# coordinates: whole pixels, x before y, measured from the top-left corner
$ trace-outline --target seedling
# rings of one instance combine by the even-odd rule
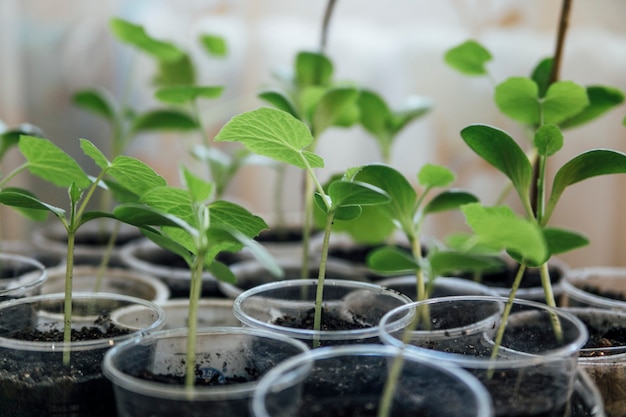
[[[326,260],[327,262],[329,240],[334,219],[348,220],[358,218],[364,206],[376,205],[389,203],[389,196],[379,188],[356,180],[355,177],[361,168],[348,169],[341,180],[333,182],[328,186],[328,191],[324,190],[313,169],[323,167],[324,159],[307,150],[315,139],[307,125],[286,112],[269,108],[260,108],[255,110],[236,116],[223,127],[214,140],[219,141],[239,141],[253,152],[293,165],[305,171],[307,176],[315,186],[315,203],[326,213],[326,218],[317,287],[314,321],[314,330],[320,331]],[[313,345],[320,344],[318,339]]]
[[[262,246],[252,239],[268,226],[261,218],[253,215],[245,209],[233,203],[213,200],[214,184],[206,182],[183,167],[181,171],[181,180],[185,188],[162,186],[150,190],[143,195],[138,203],[120,205],[114,211],[115,216],[121,220],[139,227],[143,234],[160,246],[182,257],[191,269],[190,301],[189,308],[185,386],[192,387],[195,381],[196,343],[198,305],[201,294],[203,270],[209,270],[216,278],[233,283],[236,279],[227,266],[215,259],[221,251],[234,252],[246,247],[275,275],[280,276],[282,272]]]
[[[89,140],[81,139],[80,144],[83,152],[95,162],[101,171],[94,177],[88,176],[74,159],[47,139],[30,136],[20,136],[18,147],[27,161],[15,170],[10,177],[25,170],[53,185],[67,189],[69,200],[69,210],[54,206],[38,199],[34,194],[24,190],[12,189],[0,191],[0,203],[15,207],[52,213],[63,225],[67,232],[67,244],[64,313],[64,332],[63,341],[68,344],[71,340],[72,300],[72,284],[74,260],[73,256],[75,236],[80,227],[88,221],[105,217],[113,217],[109,212],[91,210],[86,209],[97,187],[101,186],[105,177],[109,177],[118,182],[118,189],[124,189],[127,195],[139,196],[151,189],[165,184],[165,180],[141,161],[127,156],[119,156],[110,161]],[[65,349],[63,358],[65,365],[70,363],[70,351]]]

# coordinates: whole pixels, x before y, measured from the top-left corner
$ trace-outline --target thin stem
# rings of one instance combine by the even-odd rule
[[[26,162],[16,168],[12,171],[0,181],[0,189],[2,189],[5,185],[10,180],[22,171],[24,171],[28,166],[28,162]]]
[[[329,242],[335,211],[329,211],[327,215],[326,220],[321,256],[318,275],[318,279],[316,291],[316,295],[314,315],[314,325],[313,329],[315,333],[313,343],[313,347],[316,348],[320,346],[319,334],[318,334],[321,329],[322,307],[324,288],[325,273],[328,254]]]
[[[95,286],[94,291],[96,292],[100,291],[104,277],[104,273],[109,263],[119,232],[121,226],[121,222],[114,222],[113,228],[111,231],[109,238],[100,263],[98,268]]]
[[[196,346],[197,340],[197,335],[198,305],[201,294],[202,282],[202,276],[204,268],[204,260],[206,256],[206,251],[199,251],[192,267],[192,272],[189,303],[188,331],[186,355],[186,363],[185,384],[186,388],[193,388],[195,381]]]
[[[560,76],[560,69],[562,61],[563,49],[567,31],[569,24],[569,18],[572,4],[572,0],[563,0],[562,5],[557,35],[557,38],[551,71],[549,85],[559,80]]]
[[[70,362],[70,354],[71,352],[68,345],[71,341],[72,308],[73,265],[74,259],[75,231],[68,228],[67,250],[66,259],[66,270],[64,294],[64,329],[63,336],[64,343],[63,360],[63,364],[67,366]]]
[[[323,53],[327,44],[328,35],[330,20],[337,0],[329,0],[326,7],[323,20],[321,36],[320,43],[320,49]]]
[[[309,256],[311,232],[313,220],[313,182],[309,175],[305,174],[304,183],[305,181],[304,192],[304,214],[302,236],[302,251],[301,278],[307,278],[309,274]]]

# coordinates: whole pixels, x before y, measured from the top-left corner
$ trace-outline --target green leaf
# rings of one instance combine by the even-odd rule
[[[333,65],[329,58],[322,54],[321,53],[309,52],[304,51],[297,54],[295,64],[296,85],[301,88],[309,86],[325,86],[330,83],[333,72]]]
[[[171,104],[185,104],[194,102],[197,98],[208,98],[206,99],[218,98],[222,93],[225,87],[217,86],[198,86],[186,85],[180,86],[171,86],[158,89],[155,93],[155,97],[160,101]]]
[[[331,198],[334,207],[360,205],[374,205],[388,203],[391,199],[383,190],[367,183],[359,182],[335,181],[329,185],[328,193]]]
[[[388,215],[392,219],[396,220],[401,224],[403,228],[412,228],[412,220],[415,213],[415,207],[417,196],[415,190],[402,173],[390,166],[379,164],[370,164],[364,166],[355,177],[355,180],[371,184],[385,191],[389,196],[391,200],[389,204],[379,206],[380,210]]]
[[[476,202],[461,207],[468,224],[479,238],[483,242],[489,246],[496,247],[517,253],[524,259],[534,264],[541,264],[549,258],[548,248],[541,228],[532,221],[520,218],[507,206],[485,207]]]
[[[85,155],[91,158],[95,162],[97,166],[104,170],[109,168],[111,164],[106,157],[93,143],[86,139],[80,139],[80,145]]]
[[[228,49],[226,41],[224,37],[218,35],[208,34],[202,34],[199,39],[201,44],[207,53],[213,56],[218,57],[224,57],[228,55]]]
[[[534,141],[534,145],[540,155],[548,157],[553,155],[561,149],[564,141],[561,130],[556,125],[544,124],[535,132]]]
[[[146,228],[150,229],[150,226],[165,226],[179,228],[189,231],[193,228],[178,217],[164,212],[160,210],[139,204],[130,203],[120,205],[114,208],[113,213],[116,219],[128,224],[142,228]]]
[[[543,232],[549,249],[551,254],[554,255],[567,252],[588,245],[589,241],[586,237],[576,232],[557,228],[544,228]]]
[[[589,105],[576,115],[567,119],[559,125],[563,128],[570,128],[579,126],[597,118],[608,111],[624,102],[624,93],[615,88],[600,86],[591,86],[586,89],[589,101]]]
[[[116,119],[116,106],[113,98],[107,91],[100,89],[86,89],[75,92],[72,97],[72,101],[75,105],[93,113],[112,123],[114,123]]]
[[[571,81],[560,81],[553,84],[549,87],[542,105],[543,113],[543,123],[548,124],[558,124],[578,114],[589,105],[589,100],[585,88]]]
[[[195,215],[193,210],[191,197],[188,191],[183,189],[167,186],[162,186],[147,191],[141,195],[140,201],[162,213],[166,213],[174,216],[197,228]]]
[[[14,188],[7,188],[7,189],[0,191],[0,203],[17,208],[33,211],[51,212],[62,219],[65,215],[65,210],[46,203],[40,200],[33,194],[25,190]],[[35,215],[38,220],[40,216]]]
[[[472,254],[468,254],[451,251],[437,251],[428,257],[432,272],[434,276],[440,276],[448,274],[455,274],[461,272],[483,272],[496,271],[502,269],[502,262],[492,256],[488,256]]]
[[[523,77],[511,77],[496,86],[494,99],[501,112],[512,119],[525,124],[532,125],[536,125],[540,123],[541,110],[538,93],[539,93],[537,84],[533,80]]]
[[[29,191],[24,189],[12,187],[8,187],[0,190],[0,203],[4,199],[7,201],[14,199],[30,198],[39,201],[35,195]],[[12,206],[21,214],[31,220],[36,221],[45,221],[48,216],[48,211],[52,211],[48,208],[44,209],[24,207],[13,204],[6,204]],[[64,215],[64,211],[60,209],[57,210],[61,210],[61,214]]]
[[[295,119],[301,119],[294,105],[289,97],[283,92],[279,90],[275,89],[266,89],[259,92],[258,97],[272,105],[278,109],[286,112],[292,115]]]
[[[153,83],[158,86],[195,85],[195,70],[191,58],[185,53],[181,52],[181,56],[176,60],[162,60],[158,61],[158,70],[153,80]]]
[[[552,189],[546,210],[546,221],[549,218],[565,188],[571,185],[592,177],[613,174],[621,174],[626,173],[626,154],[616,151],[605,149],[593,149],[577,156],[562,166],[557,172],[553,181]]]
[[[425,187],[445,187],[455,181],[456,177],[453,172],[444,166],[426,163],[419,171],[417,177],[419,184]]]
[[[506,175],[511,181],[522,199],[527,199],[530,186],[532,179],[532,167],[525,153],[519,146],[506,132],[487,125],[472,125],[465,128],[460,132],[463,139],[469,147],[486,161]]]
[[[160,41],[150,37],[142,26],[134,24],[119,18],[114,18],[110,20],[110,27],[114,35],[121,41],[137,48],[149,54],[159,60],[172,61],[178,60],[181,56],[182,52],[174,45],[168,42]]]
[[[553,60],[552,58],[545,58],[539,62],[532,72],[531,79],[537,84],[539,91],[539,97],[543,98],[545,95],[549,86],[552,68]]]
[[[155,172],[151,167],[136,158],[120,155],[115,158],[111,163],[108,174],[121,184],[127,189],[139,196],[155,188],[165,186],[167,181]]]
[[[153,229],[147,228],[142,228],[141,231],[144,235],[160,247],[177,255],[184,259],[190,270],[193,264],[193,257],[191,252],[184,246],[179,243],[175,240],[170,237],[159,232]]]
[[[49,140],[30,136],[21,136],[18,146],[21,152],[28,161],[28,169],[32,174],[37,176],[48,182],[60,187],[67,188],[73,183],[83,189],[90,186],[91,182],[85,173],[75,160]]]
[[[439,194],[432,199],[428,203],[424,208],[424,214],[427,214],[457,209],[461,207],[462,205],[470,203],[478,202],[478,198],[472,194],[464,191],[456,190],[448,190]]]
[[[207,182],[195,175],[184,166],[181,169],[182,173],[181,177],[183,178],[184,184],[188,191],[190,196],[194,202],[199,203],[209,199],[212,194],[213,190],[213,184]]]
[[[338,87],[327,90],[318,103],[313,116],[313,130],[318,135],[330,126],[343,125],[342,121],[347,112],[352,108],[356,108],[359,91],[351,87]]]
[[[28,123],[24,123],[16,128],[5,131],[0,135],[0,161],[3,159],[7,151],[19,143],[20,136],[26,135],[44,138],[45,136],[42,130],[38,127]],[[2,130],[2,123],[0,120],[0,130]]]
[[[235,230],[250,238],[254,238],[263,230],[269,228],[264,220],[258,216],[254,215],[244,208],[234,203],[226,201],[220,200],[209,203],[211,225],[223,225]]]
[[[230,283],[234,284],[238,280],[234,274],[227,265],[218,261],[213,260],[210,264],[205,267],[214,277],[223,282]]]
[[[358,218],[347,221],[340,220],[335,218],[332,229],[333,233],[339,233],[343,232],[348,234],[352,240],[358,243],[379,243],[390,237],[396,227],[395,226],[388,215],[380,209],[390,204],[383,204],[385,205],[367,206],[361,207],[361,213]]]
[[[464,74],[472,76],[480,76],[488,74],[486,67],[487,63],[492,60],[492,56],[490,52],[480,44],[473,40],[468,40],[461,44],[448,50],[444,57],[445,62],[451,67]]]
[[[242,143],[253,152],[305,169],[308,165],[312,168],[323,167],[324,163],[322,158],[315,154],[304,150],[313,142],[313,138],[307,126],[300,121],[284,111],[268,108],[261,108],[243,113],[231,119],[220,131],[214,139],[216,142],[225,141],[238,141]]]
[[[380,142],[382,147],[385,147],[390,141],[389,123],[391,118],[391,112],[384,99],[373,91],[363,90],[359,95],[357,102],[360,113],[360,122],[366,131],[370,133]]]
[[[139,132],[159,130],[167,131],[168,130],[180,131],[197,129],[199,127],[198,123],[193,116],[185,112],[179,110],[163,109],[157,109],[140,114],[133,122],[132,131],[136,133]]]
[[[367,255],[366,261],[368,268],[380,273],[390,273],[411,272],[420,270],[421,268],[419,264],[411,254],[406,251],[393,246],[386,246],[372,251]]]

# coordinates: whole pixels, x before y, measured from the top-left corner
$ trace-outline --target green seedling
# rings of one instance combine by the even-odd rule
[[[143,234],[160,246],[178,255],[185,260],[191,271],[190,299],[189,310],[185,385],[191,388],[195,383],[196,343],[198,303],[201,295],[203,270],[209,270],[216,278],[232,283],[236,279],[227,266],[215,259],[221,251],[234,252],[246,247],[275,275],[280,276],[282,272],[262,246],[252,239],[268,226],[260,217],[253,215],[245,209],[233,203],[213,200],[214,184],[206,182],[183,167],[181,171],[181,178],[184,188],[163,186],[152,189],[142,195],[139,203],[119,205],[114,211],[116,218],[139,227]]]
[[[323,167],[324,160],[314,153],[307,150],[315,139],[307,125],[286,112],[269,108],[260,108],[234,117],[225,125],[215,138],[216,141],[238,141],[244,144],[250,151],[297,167],[305,171],[315,187],[314,201],[318,207],[322,209],[326,217],[316,296],[314,323],[314,330],[320,331],[325,272],[331,228],[334,219],[348,220],[358,218],[362,211],[362,207],[389,203],[389,196],[377,187],[355,180],[360,168],[348,169],[341,180],[332,182],[325,191],[315,173],[315,168]],[[318,345],[319,341],[313,342]]]
[[[69,210],[57,207],[40,200],[32,192],[16,189],[5,189],[0,192],[0,203],[10,206],[51,213],[62,223],[67,232],[67,244],[64,313],[64,334],[63,339],[65,343],[71,342],[72,298],[72,284],[74,260],[73,256],[75,236],[80,227],[86,222],[105,217],[112,217],[112,213],[96,210],[88,210],[88,204],[98,186],[102,186],[105,177],[112,179],[111,184],[117,182],[117,189],[124,189],[127,198],[133,194],[136,198],[151,189],[165,184],[165,180],[141,161],[127,156],[119,156],[110,161],[89,140],[81,139],[80,144],[83,152],[95,162],[100,171],[95,177],[87,175],[76,161],[49,140],[31,136],[20,136],[18,147],[26,161],[11,174],[12,176],[25,170],[53,185],[67,189],[69,200]],[[65,365],[70,363],[70,351],[65,349],[63,357]]]

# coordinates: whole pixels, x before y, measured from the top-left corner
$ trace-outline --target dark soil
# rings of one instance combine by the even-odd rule
[[[360,329],[372,327],[372,325],[363,321],[360,317],[354,316],[349,320],[339,317],[335,314],[327,313],[326,314],[322,308],[322,315],[321,330],[326,331]],[[314,326],[314,309],[312,308],[303,313],[301,316],[285,316],[275,319],[272,324],[286,327],[312,330]]]
[[[69,365],[64,365],[62,359],[63,351],[43,353],[0,348],[0,410],[11,410],[11,417],[68,416],[75,417],[113,417],[117,415],[112,385],[102,374],[101,365],[106,349],[100,349],[72,352]],[[105,338],[125,334],[125,330],[107,326],[105,332],[99,327],[88,327],[72,332],[73,340],[84,338]],[[16,332],[11,336],[24,340],[61,341],[63,336],[61,331],[43,332]]]
[[[499,271],[481,274],[479,282],[490,287],[501,288],[511,288],[518,270],[518,265],[507,265],[507,267]],[[520,284],[520,288],[526,288],[541,287],[541,276],[539,270],[535,268],[528,268],[525,272]],[[558,283],[561,279],[562,274],[560,268],[550,267],[549,270],[551,283],[555,284]],[[462,273],[458,276],[468,279],[475,280],[474,274],[468,273]]]
[[[246,368],[247,375],[226,376],[219,370],[211,368],[212,369],[196,369],[196,373],[195,386],[220,386],[244,383],[257,380],[260,376],[260,372],[252,368]],[[142,370],[134,376],[142,379],[166,384],[177,385],[182,385],[186,382],[184,376],[159,374],[155,374],[146,370]],[[224,363],[223,368],[227,369],[227,363]]]
[[[291,242],[296,243],[302,242],[303,238],[302,227],[294,227],[292,228],[275,228],[262,231],[255,239],[257,241],[261,243],[280,243],[282,242],[287,243]]]
[[[601,324],[598,326],[594,326],[588,322],[585,318],[580,316],[578,317],[586,326],[589,333],[589,337],[582,349],[595,349],[608,348],[622,346],[626,346],[626,327],[606,324],[606,326]],[[595,356],[601,354],[601,352],[586,352],[582,351],[580,356],[585,357]]]

